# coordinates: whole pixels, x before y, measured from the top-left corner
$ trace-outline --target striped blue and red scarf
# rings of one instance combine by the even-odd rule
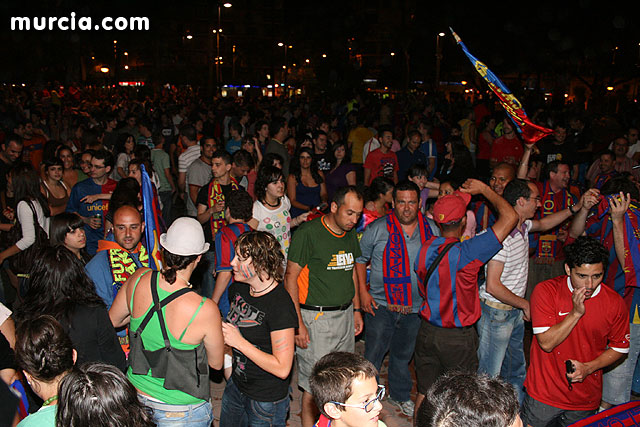
[[[406,246],[403,230],[397,218],[394,213],[389,213],[386,218],[387,229],[389,236],[383,254],[383,278],[386,298],[388,304],[387,309],[391,311],[396,311],[405,313],[410,311],[413,303],[412,298],[411,267],[410,258]],[[421,242],[423,244],[432,237],[432,233],[427,221],[422,214],[418,211],[418,224]]]

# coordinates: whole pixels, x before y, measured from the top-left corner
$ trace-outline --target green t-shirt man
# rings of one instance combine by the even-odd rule
[[[301,304],[320,306],[338,306],[349,302],[353,299],[355,291],[353,280],[353,271],[355,263],[355,259],[361,255],[360,248],[355,231],[344,232],[339,235],[332,232],[322,217],[304,224],[297,230],[290,246],[288,259],[300,265],[302,269],[297,279],[299,298]]]

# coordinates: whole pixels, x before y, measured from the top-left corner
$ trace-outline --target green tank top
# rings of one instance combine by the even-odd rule
[[[204,401],[179,390],[169,390],[164,387],[164,379],[152,377],[150,370],[146,375],[133,374],[131,366],[127,371],[127,376],[130,381],[136,388],[152,397],[168,404],[183,405],[189,405],[202,403]],[[153,351],[164,347],[164,342],[160,325],[157,315],[154,315],[141,334],[146,349]],[[186,344],[181,341],[187,329],[191,324],[207,298],[203,297],[201,302],[181,334],[179,338],[175,338],[165,323],[170,343],[173,348],[184,350],[191,350],[195,349],[200,345],[194,345]],[[137,331],[146,315],[152,308],[153,304],[139,317],[130,317],[130,331]],[[167,292],[159,286],[159,274],[158,279],[155,285],[158,291],[158,295],[161,300],[172,294],[174,292]],[[136,288],[141,278],[153,270],[149,270],[139,276],[135,283],[130,304],[130,313],[132,310],[134,297]],[[166,320],[166,307],[162,307],[162,313]]]

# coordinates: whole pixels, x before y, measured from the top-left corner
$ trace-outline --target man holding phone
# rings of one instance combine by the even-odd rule
[[[567,275],[558,277],[539,283],[534,289],[530,303],[533,331],[536,339],[532,341],[529,368],[525,382],[526,393],[522,410],[524,424],[533,427],[541,427],[549,425],[555,420],[559,426],[566,426],[595,413],[599,406],[602,393],[602,369],[616,362],[629,352],[629,334],[628,311],[622,298],[608,286],[601,285],[609,257],[608,251],[595,238],[581,237],[564,249],[566,254],[565,269]]]

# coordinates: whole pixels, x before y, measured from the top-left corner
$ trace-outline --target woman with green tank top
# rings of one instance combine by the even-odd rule
[[[195,219],[183,217],[176,220],[160,238],[163,254],[164,268],[162,273],[143,268],[136,271],[120,289],[110,310],[111,321],[118,327],[129,324],[131,349],[127,377],[136,388],[142,403],[154,409],[154,419],[158,426],[175,425],[179,422],[193,426],[209,427],[213,419],[209,393],[208,366],[220,370],[223,359],[223,340],[219,310],[210,299],[201,297],[191,290],[190,277],[202,256],[209,248],[200,225]]]

